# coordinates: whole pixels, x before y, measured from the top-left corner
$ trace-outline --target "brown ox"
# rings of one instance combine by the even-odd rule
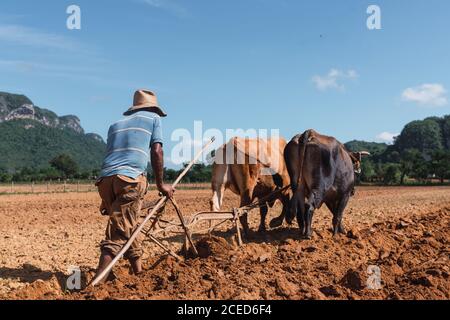
[[[366,152],[348,152],[344,145],[332,137],[322,135],[312,130],[308,130],[301,134],[295,136],[285,148],[284,155],[287,167],[290,175],[293,194],[291,205],[293,212],[297,211],[297,218],[300,229],[301,235],[307,238],[311,238],[312,230],[311,226],[314,210],[320,208],[324,202],[333,214],[333,231],[334,235],[345,232],[342,223],[343,214],[349,199],[354,194],[355,172],[360,172],[361,157],[370,153]]]
[[[216,151],[212,174],[212,187],[213,195],[210,203],[212,211],[219,211],[222,205],[224,192],[227,189],[240,196],[240,207],[251,204],[254,200],[264,198],[277,190],[290,185],[290,180],[284,161],[283,152],[287,142],[283,139],[262,139],[232,138],[228,143],[222,146]],[[261,219],[259,231],[266,231],[266,216],[268,212],[268,207],[272,207],[277,200],[282,201],[283,209],[281,215],[273,219],[270,223],[270,227],[276,227],[282,224],[283,220],[289,213],[289,198],[290,194],[289,190],[275,193],[267,199],[267,205],[260,208]],[[239,219],[244,229],[244,233],[248,234],[249,228],[247,218],[247,212]],[[287,219],[290,224],[293,219]]]

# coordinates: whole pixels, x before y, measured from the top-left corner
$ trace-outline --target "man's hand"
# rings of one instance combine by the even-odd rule
[[[151,152],[151,162],[158,190],[165,196],[172,199],[175,190],[172,186],[164,184],[163,180],[164,166],[164,161],[162,145],[160,143],[156,143],[152,145]]]
[[[177,190],[170,185],[165,184],[159,187],[158,186],[158,190],[162,193],[162,195],[167,197],[168,198],[172,198],[174,193]]]

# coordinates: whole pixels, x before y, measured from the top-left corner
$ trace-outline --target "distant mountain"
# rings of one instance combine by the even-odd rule
[[[390,162],[397,163],[401,156],[405,151],[414,149],[419,151],[428,160],[432,153],[438,150],[450,150],[450,114],[442,117],[430,117],[423,120],[418,120],[407,123],[392,145],[388,145],[384,143],[379,143],[354,140],[346,143],[346,148],[351,151],[360,151],[365,150],[371,152],[372,156],[372,161],[376,162],[380,161],[385,163]]]
[[[423,120],[412,121],[405,126],[400,135],[396,140],[395,143],[396,150],[400,152],[407,149],[416,149],[424,153],[429,153],[435,150],[450,149],[450,114],[442,117],[430,117]]]
[[[75,159],[82,170],[93,170],[100,168],[106,145],[101,136],[94,133],[85,134],[84,130],[81,126],[79,118],[73,115],[58,116],[52,111],[35,106],[29,98],[23,95],[0,92],[0,168],[9,171],[14,171],[19,168],[30,167],[38,168],[47,167],[49,160],[62,153],[68,154]]]
[[[367,142],[365,141],[354,140],[349,142],[345,143],[346,148],[350,151],[356,152],[361,151],[369,151],[372,155],[373,156],[378,156],[385,152],[388,147],[389,146],[385,143]]]

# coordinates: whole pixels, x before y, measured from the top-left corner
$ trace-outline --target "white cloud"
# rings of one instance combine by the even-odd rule
[[[396,134],[388,132],[382,132],[376,136],[376,141],[379,142],[383,142],[388,144],[392,144],[394,142],[394,138],[398,136],[399,135],[398,133]]]
[[[119,67],[115,62],[105,59],[97,47],[90,44],[86,44],[70,38],[21,25],[16,25],[0,23],[0,42],[2,46],[10,45],[19,46],[21,50],[16,51],[16,59],[0,59],[0,74],[10,73],[25,76],[31,75],[39,77],[52,77],[70,79],[82,82],[88,82],[98,86],[133,89],[143,86],[138,83],[118,78],[113,75]],[[36,48],[52,49],[51,58],[38,58],[33,54]],[[33,56],[31,59],[29,55]]]
[[[58,35],[41,31],[36,29],[23,26],[19,25],[6,25],[2,24],[4,25],[0,25],[0,41],[9,42],[22,45],[38,47],[45,47],[57,49],[71,50],[80,49],[80,44],[74,41],[70,40],[65,37]]]
[[[447,92],[442,84],[423,84],[416,87],[411,87],[404,90],[402,94],[402,100],[407,101],[414,102],[420,105],[427,106],[443,106],[448,104]]]
[[[141,1],[154,8],[165,10],[179,17],[184,17],[188,16],[188,12],[187,9],[177,3],[173,0],[141,0]]]
[[[66,65],[51,64],[31,61],[23,60],[8,60],[0,59],[0,69],[9,69],[14,71],[18,71],[26,73],[33,73],[31,72],[39,73],[43,73],[51,75],[58,74],[79,74],[85,74],[93,69],[92,68]]]
[[[353,70],[344,71],[336,69],[331,69],[326,76],[321,76],[317,75],[313,76],[312,80],[315,84],[317,89],[323,91],[330,89],[344,90],[345,88],[344,84],[342,84],[343,81],[351,79],[356,79],[358,76],[357,71]]]
[[[15,74],[20,73],[24,74],[25,76],[32,75],[43,77],[52,77],[92,83],[92,85],[119,88],[127,88],[132,90],[143,86],[139,83],[131,82],[112,76],[104,70],[91,65],[98,60],[94,60],[89,66],[83,66],[67,64],[67,65],[32,61],[26,60],[6,60],[0,59],[0,74],[8,72],[11,72]],[[111,65],[111,70],[115,65]]]

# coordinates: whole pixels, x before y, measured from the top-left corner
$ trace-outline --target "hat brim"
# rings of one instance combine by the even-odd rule
[[[130,115],[135,112],[140,111],[146,110],[157,114],[162,117],[166,117],[167,115],[159,106],[147,105],[142,105],[138,106],[131,106],[127,111],[122,114],[126,116]]]

